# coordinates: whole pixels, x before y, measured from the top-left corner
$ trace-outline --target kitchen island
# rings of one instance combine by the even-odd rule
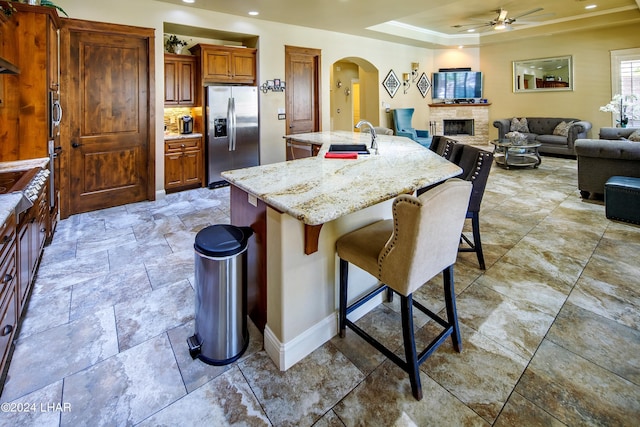
[[[337,258],[335,252],[335,241],[345,233],[381,219],[391,218],[391,205],[396,195],[413,193],[417,190],[458,175],[461,169],[406,137],[378,136],[379,153],[352,159],[332,159],[323,157],[331,144],[370,143],[370,134],[334,131],[291,135],[286,138],[323,145],[316,157],[223,172],[222,176],[231,184],[231,222],[236,225],[250,225],[257,234],[250,244],[248,256],[249,298],[249,314],[260,329],[264,328],[264,345],[267,352],[281,370],[286,370],[332,337],[337,333]],[[378,283],[375,278],[354,267],[350,273],[351,289],[363,293]],[[363,306],[360,313],[353,313],[356,318],[374,307],[373,306]]]

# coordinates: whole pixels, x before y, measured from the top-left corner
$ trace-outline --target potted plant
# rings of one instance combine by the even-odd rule
[[[165,48],[167,52],[172,53],[180,54],[182,50],[183,47],[187,45],[187,42],[179,39],[176,35],[170,35],[166,41],[165,42]]]
[[[40,0],[39,4],[43,6],[53,7],[62,13],[67,17],[69,17],[69,15],[59,6],[48,0]]]
[[[29,0],[27,1],[22,1],[22,3],[26,3],[32,5],[38,5],[43,6],[52,7],[63,13],[66,17],[70,17],[63,9],[49,0]],[[0,10],[7,16],[9,16],[16,12],[16,9],[10,4],[13,2],[19,2],[16,0],[7,0],[7,6],[0,5]]]
[[[619,118],[616,119],[617,127],[626,128],[630,118],[635,119],[640,118],[640,103],[636,95],[624,95],[616,94],[608,104],[599,108],[602,112],[610,112],[616,114]]]

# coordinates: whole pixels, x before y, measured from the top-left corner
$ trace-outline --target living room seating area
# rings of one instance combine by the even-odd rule
[[[604,195],[605,184],[609,178],[613,176],[640,177],[640,142],[628,140],[634,132],[638,131],[638,128],[601,128],[600,133],[600,139],[578,139],[575,144],[578,167],[578,187],[583,198],[592,198],[601,199]]]
[[[507,139],[510,132],[518,132],[526,135],[529,141],[535,141],[540,143],[539,152],[543,153],[561,155],[575,156],[574,144],[577,139],[587,138],[587,134],[592,127],[591,122],[573,118],[530,117],[497,119],[492,125],[497,128],[499,133],[498,139]]]

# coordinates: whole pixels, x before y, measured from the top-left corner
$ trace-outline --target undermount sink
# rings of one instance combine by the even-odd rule
[[[361,155],[364,154],[371,154],[367,148],[366,144],[332,144],[329,148],[329,152],[354,152]]]

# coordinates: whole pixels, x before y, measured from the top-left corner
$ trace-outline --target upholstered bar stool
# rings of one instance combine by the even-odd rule
[[[451,179],[417,197],[409,195],[401,195],[394,200],[392,209],[393,219],[380,221],[344,235],[336,243],[337,254],[340,258],[339,335],[344,338],[347,326],[409,374],[413,396],[418,400],[423,399],[418,366],[450,336],[456,351],[461,352],[461,339],[457,321],[453,277],[453,269],[472,187],[471,183],[457,179]],[[384,290],[399,294],[400,299],[405,360],[399,357],[348,319],[348,314]],[[414,292],[440,272],[443,273],[447,320],[443,319],[412,298]],[[380,280],[382,285],[348,306],[348,273],[349,263],[354,264]],[[418,355],[415,343],[412,310],[413,305],[434,320],[445,329]]]

